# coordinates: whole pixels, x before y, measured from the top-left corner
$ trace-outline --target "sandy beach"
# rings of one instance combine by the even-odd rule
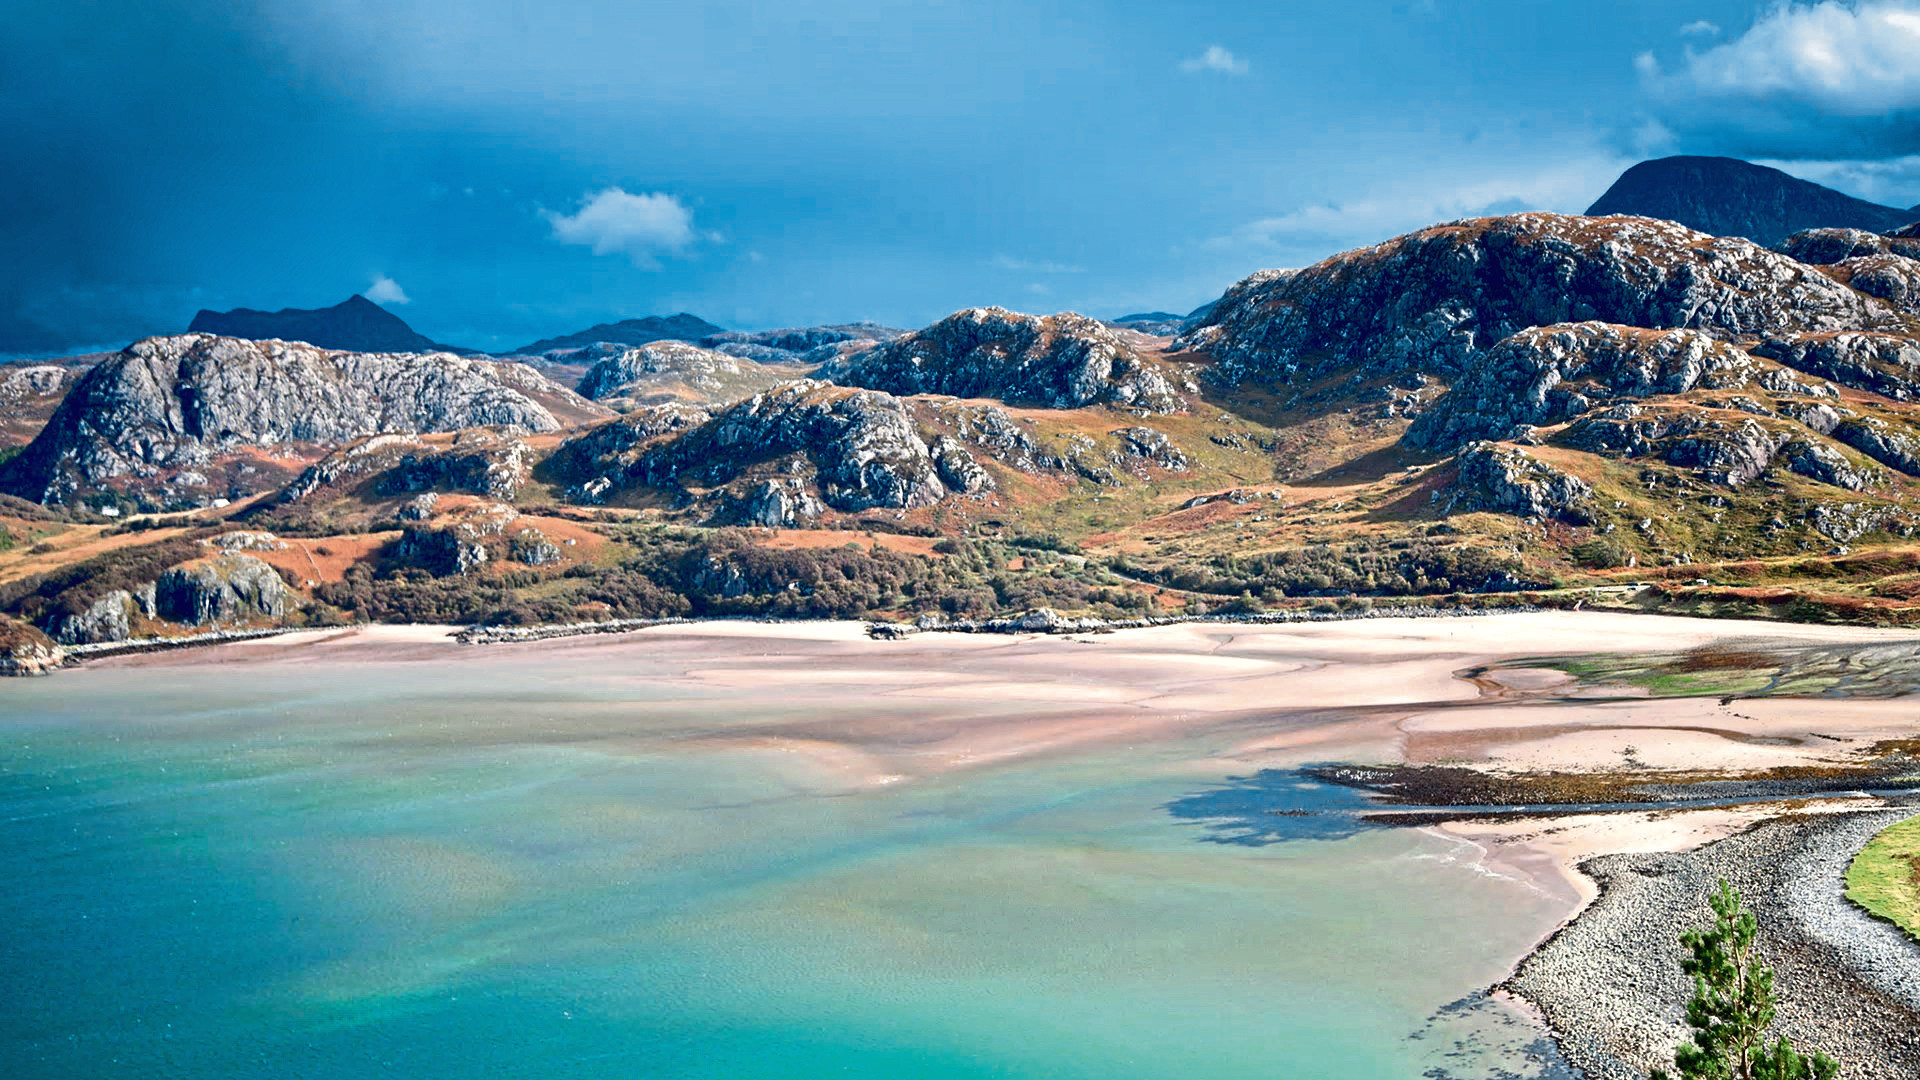
[[[382,626],[312,631],[188,651],[110,658],[91,666],[398,664],[429,660],[526,666],[588,658],[610,683],[639,678],[723,697],[767,721],[737,724],[726,737],[740,751],[778,753],[827,782],[854,786],[897,783],[1100,743],[1125,745],[1211,731],[1227,749],[1170,766],[1201,777],[1330,761],[1467,765],[1501,771],[1693,770],[1751,770],[1849,762],[1876,742],[1914,734],[1910,701],[1834,699],[1581,699],[1561,673],[1514,666],[1515,658],[1563,654],[1676,652],[1703,647],[1880,643],[1912,640],[1902,631],[1599,613],[1541,612],[1466,618],[1378,619],[1283,625],[1189,624],[1075,635],[920,634],[902,641],[872,642],[856,622],[707,622],[509,645],[462,646],[445,626]],[[1764,807],[1719,810],[1640,812],[1518,823],[1458,823],[1443,829],[1486,850],[1488,860],[1566,898],[1569,915],[1596,894],[1577,864],[1598,854],[1682,850],[1730,835],[1768,815]]]
[[[923,633],[892,641],[871,641],[861,623],[704,622],[504,645],[459,645],[450,626],[389,626],[320,630],[196,649],[102,658],[58,677],[86,679],[91,671],[224,669],[254,679],[336,672],[405,682],[407,665],[484,667],[489,686],[515,686],[519,705],[478,738],[591,749],[602,754],[738,761],[778,775],[789,789],[822,796],[983,783],[1018,765],[1099,755],[1142,775],[1213,791],[1225,781],[1318,765],[1443,766],[1498,777],[1634,775],[1636,782],[1801,767],[1857,768],[1878,742],[1914,737],[1912,699],[1652,697],[1629,686],[1583,686],[1563,672],[1526,663],[1538,657],[1887,644],[1912,640],[1904,632],[1597,613],[1548,612],[1448,618],[1389,618],[1277,625],[1191,623],[1105,633],[1009,635]],[[1633,859],[1694,858],[1694,877],[1742,864],[1740,852],[1787,850],[1744,839],[1784,812],[1888,811],[1876,797],[1828,794],[1782,803],[1444,821],[1417,826],[1447,843],[1444,858],[1532,894],[1516,938],[1548,945],[1539,951],[1487,958],[1490,969],[1532,972],[1512,985],[1568,1038],[1570,1025],[1596,1022],[1560,991],[1570,977],[1538,972],[1587,971],[1608,962],[1604,936],[1624,918],[1662,927],[1646,947],[1657,952],[1692,912],[1690,896],[1661,894],[1658,911],[1600,888]],[[1670,1042],[1672,1016],[1635,1016],[1616,1021]],[[1812,830],[1829,862],[1843,832]]]

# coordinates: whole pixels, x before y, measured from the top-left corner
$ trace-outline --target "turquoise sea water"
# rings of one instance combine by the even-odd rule
[[[1484,1017],[1426,1028],[1435,1011],[1499,976],[1555,913],[1554,902],[1519,882],[1483,873],[1445,838],[1399,830],[1255,847],[1218,844],[1166,806],[1208,785],[1168,766],[1207,753],[1199,741],[1107,748],[878,787],[834,782],[803,761],[730,737],[770,719],[725,694],[511,659],[362,666],[275,663],[88,670],[0,687],[6,746],[0,767],[0,1075],[11,1077],[263,1077],[1062,1078],[1403,1078],[1440,1066],[1461,1077],[1524,1067],[1513,1033]]]

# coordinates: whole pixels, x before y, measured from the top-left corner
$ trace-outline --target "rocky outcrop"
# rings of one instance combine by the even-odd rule
[[[1768,245],[1803,229],[1825,226],[1849,227],[1881,231],[1912,221],[1917,213],[1866,202],[1773,168],[1724,157],[1677,156],[1642,162],[1628,169],[1588,210],[1589,215],[1633,215],[1670,220],[1713,235],[1742,237]]]
[[[1828,227],[1803,230],[1788,237],[1774,249],[1802,262],[1817,265],[1829,265],[1867,256],[1894,256],[1920,260],[1920,239],[1892,237],[1861,229]]]
[[[561,426],[555,415],[520,389],[538,383],[557,395],[572,395],[528,368],[440,354],[400,355],[334,352],[276,341],[254,342],[200,334],[141,341],[89,372],[71,392],[38,438],[17,458],[0,467],[0,490],[47,503],[65,502],[92,491],[147,484],[196,474],[223,453],[291,445],[336,445],[373,434],[437,432],[494,424],[543,433]]]
[[[631,405],[683,402],[705,405],[726,404],[765,390],[793,377],[793,371],[772,370],[757,361],[681,342],[663,341],[624,350],[595,362],[583,376],[576,390],[587,399]]]
[[[1213,313],[1210,324],[1182,336],[1176,346],[1208,352],[1217,360],[1213,375],[1224,385],[1326,386],[1357,388],[1411,374],[1459,380],[1497,343],[1531,328],[1590,320],[1653,329],[1694,329],[1717,338],[1835,331],[1904,325],[1903,318],[1879,301],[1845,286],[1816,269],[1743,240],[1713,237],[1667,222],[1635,218],[1580,218],[1546,214],[1522,214],[1433,227],[1293,273],[1269,273],[1236,286]]]
[[[1920,401],[1920,339],[1900,334],[1861,332],[1842,332],[1775,336],[1761,342],[1753,352],[1791,367],[1856,389],[1867,390],[1903,402]]]
[[[1121,452],[1125,458],[1138,459],[1169,471],[1185,471],[1190,463],[1185,454],[1165,433],[1151,427],[1134,426],[1121,429],[1112,433],[1121,440]]]
[[[762,363],[815,366],[905,335],[906,331],[868,322],[746,332],[729,332],[710,335],[699,342],[702,346]]]
[[[386,497],[428,492],[471,493],[506,501],[514,499],[529,478],[533,454],[525,440],[486,428],[459,432],[450,442],[431,442],[413,435],[382,435],[355,442],[307,468],[275,497],[274,504],[283,505],[310,499],[324,490],[342,495],[355,490],[368,497]]]
[[[295,603],[294,595],[274,568],[257,558],[241,554],[224,554],[208,560],[185,564],[164,572],[153,587],[152,609],[156,617],[189,626],[224,625],[284,618]]]
[[[1880,299],[1905,312],[1920,313],[1920,259],[1895,255],[1872,255],[1847,259],[1825,268],[1836,279],[1863,293]]]
[[[1829,432],[1832,438],[1885,465],[1911,476],[1920,476],[1920,435],[1873,417],[1851,417],[1844,420],[1837,420]]]
[[[839,383],[901,394],[942,394],[966,398],[995,398],[1012,403],[1067,408],[1099,404],[1126,406],[1154,413],[1174,412],[1186,405],[1175,386],[1184,380],[1165,364],[1131,348],[1099,321],[1071,313],[1043,317],[1017,314],[998,308],[976,308],[957,313],[930,327],[823,367],[820,376]]]
[[[599,501],[611,487],[628,479],[645,448],[654,441],[698,427],[712,418],[706,409],[678,404],[640,407],[612,421],[597,426],[564,442],[540,467],[541,475],[570,488],[572,496],[586,502]]]
[[[1577,525],[1590,522],[1593,490],[1584,480],[1550,466],[1518,448],[1483,441],[1470,444],[1456,456],[1456,477],[1441,495],[1443,514],[1483,511],[1532,518],[1563,520]]]
[[[1763,366],[1753,356],[1727,343],[1693,330],[1655,331],[1591,322],[1529,329],[1509,337],[1475,359],[1460,381],[1410,427],[1403,440],[1412,447],[1447,451],[1474,439],[1505,439],[1517,426],[1561,424],[1609,402],[1705,389],[1730,389],[1748,385]]]
[[[0,616],[0,677],[32,676],[49,674],[65,662],[66,654],[65,650],[37,628],[9,616]]]
[[[321,309],[284,309],[272,313],[244,308],[225,312],[200,310],[191,322],[187,331],[242,339],[302,342],[321,348],[376,353],[475,352],[438,344],[412,330],[402,319],[358,294],[335,306]]]
[[[1823,443],[1805,439],[1792,439],[1782,446],[1775,458],[1790,471],[1813,480],[1857,492],[1882,485],[1885,478],[1875,470],[1859,466],[1840,451]]]
[[[795,477],[763,479],[750,487],[737,502],[732,517],[740,523],[772,527],[804,527],[817,522],[825,508],[814,494],[811,482]]]
[[[28,443],[38,434],[73,384],[82,375],[82,370],[56,364],[0,365],[0,448]]]
[[[153,586],[149,584],[141,590],[113,589],[95,598],[84,607],[57,609],[43,621],[43,629],[51,639],[63,645],[73,645],[125,641],[131,636],[133,620],[143,614],[152,614],[154,602]]]
[[[752,461],[792,454],[802,455],[816,476],[823,502],[838,509],[854,511],[875,507],[906,508],[934,504],[951,493],[929,447],[901,400],[889,394],[872,391],[851,391],[814,381],[799,381],[736,404],[700,426],[649,449],[636,464],[637,477],[654,486],[717,487],[737,478]]]

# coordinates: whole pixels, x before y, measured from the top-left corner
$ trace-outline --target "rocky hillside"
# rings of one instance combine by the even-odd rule
[[[868,322],[760,331],[718,333],[702,339],[697,344],[723,352],[767,364],[791,364],[817,366],[856,351],[905,336],[906,331]]]
[[[1692,329],[1720,339],[1874,329],[1909,330],[1909,319],[1884,301],[1848,287],[1818,269],[1747,241],[1709,236],[1668,222],[1626,217],[1593,218],[1526,214],[1436,226],[1300,270],[1257,273],[1228,292],[1202,326],[1182,336],[1175,344],[1213,356],[1215,384],[1272,390],[1294,405],[1350,398],[1369,387],[1420,388],[1429,378],[1449,382],[1466,374],[1503,340],[1536,327],[1590,320],[1646,329]]]
[[[968,450],[953,439],[926,439],[905,403],[891,394],[843,388],[816,381],[798,381],[752,397],[707,418],[674,410],[655,410],[596,429],[561,449],[556,457],[570,462],[582,496],[596,499],[636,484],[675,491],[684,499],[696,499],[723,520],[786,526],[817,519],[825,507],[853,511],[877,507],[901,509],[931,505],[953,493],[978,492],[992,483]]]
[[[516,354],[538,356],[557,350],[578,348],[604,342],[618,345],[637,346],[660,340],[695,341],[723,332],[723,328],[691,314],[682,312],[671,316],[649,316],[596,325],[582,331],[537,341],[511,351]]]
[[[438,344],[412,330],[402,319],[358,294],[339,304],[323,309],[285,309],[269,312],[243,308],[224,312],[200,310],[187,328],[191,332],[254,340],[282,340],[347,351],[396,353],[411,352],[446,352],[469,353],[473,351]]]
[[[1714,235],[1740,237],[1771,245],[1801,230],[1824,227],[1852,228],[1880,232],[1920,220],[1920,207],[1904,210],[1870,203],[1774,169],[1731,158],[1678,156],[1643,162],[1628,169],[1586,212],[1591,216],[1631,215],[1669,220]]]
[[[792,367],[781,370],[744,357],[675,341],[661,341],[633,348],[622,348],[595,361],[581,378],[576,389],[582,396],[621,408],[677,402],[704,405],[724,405],[758,393],[796,376]]]
[[[824,367],[820,376],[842,384],[882,390],[895,394],[941,394],[964,398],[993,398],[1012,403],[1068,408],[1100,404],[1128,407],[1151,413],[1168,413],[1184,408],[1187,379],[1172,366],[1127,344],[1097,320],[1070,313],[1048,316],[1021,315],[998,308],[977,308],[959,312],[927,328]]]
[[[558,430],[563,423],[543,401],[553,402],[579,419],[607,413],[525,367],[439,354],[381,354],[338,352],[279,342],[257,342],[198,334],[146,339],[94,368],[73,388],[40,435],[17,457],[0,466],[0,491],[51,504],[102,496],[161,506],[192,505],[276,486],[291,448],[335,446],[371,434],[429,432],[493,425],[538,432]]]

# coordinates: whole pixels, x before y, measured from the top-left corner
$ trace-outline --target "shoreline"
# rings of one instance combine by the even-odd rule
[[[1883,740],[1912,738],[1911,699],[1775,698],[1726,701],[1589,693],[1569,676],[1519,662],[1558,650],[1651,653],[1736,642],[1804,646],[1915,640],[1909,631],[1598,612],[1453,610],[1302,613],[1287,618],[1173,617],[1105,635],[1076,621],[950,634],[921,629],[881,648],[864,621],[732,617],[526,629],[513,650],[466,649],[458,625],[368,624],[232,637],[98,656],[97,672],[154,667],[354,668],[415,662],[509,666],[536,686],[552,664],[589,683],[588,698],[626,699],[636,687],[666,687],[664,701],[725,702],[740,722],[685,746],[777,756],[798,786],[848,794],[1044,757],[1188,742],[1190,749],[1153,765],[1154,774],[1209,792],[1240,775],[1338,760],[1471,769],[1505,783],[1543,778],[1698,777],[1702,770],[1761,775],[1782,767],[1856,768]],[[1550,955],[1603,923],[1621,887],[1603,871],[1617,862],[1681,867],[1716,858],[1806,809],[1866,803],[1797,791],[1781,802],[1679,810],[1657,806],[1557,817],[1547,805],[1528,818],[1457,820],[1422,827],[1479,849],[1462,857],[1552,902],[1529,908],[1526,931],[1498,949],[1475,982],[1509,972],[1496,990],[1541,1017],[1538,1034],[1607,1030],[1601,1020],[1578,1021],[1526,977]],[[1649,916],[1635,975],[1677,974],[1677,927],[1698,917],[1704,889]],[[1670,1053],[1686,986],[1624,992],[1591,973],[1571,992],[1672,1006],[1674,1024],[1640,1039]],[[574,738],[618,750],[626,736],[585,715]]]
[[[1540,1018],[1565,1057],[1590,1080],[1641,1080],[1653,1066],[1670,1066],[1673,1047],[1685,1037],[1684,1008],[1692,988],[1680,969],[1679,932],[1705,922],[1707,892],[1720,877],[1731,881],[1760,920],[1760,957],[1778,971],[1776,1028],[1804,1051],[1817,1048],[1841,1060],[1845,1078],[1892,1080],[1920,1075],[1920,952],[1896,929],[1859,909],[1844,897],[1844,869],[1877,830],[1920,811],[1920,799],[1908,797],[1865,808],[1830,807],[1821,812],[1765,814],[1735,833],[1688,850],[1601,854],[1579,862],[1579,874],[1593,884],[1594,898],[1537,947],[1491,992],[1510,997]]]

